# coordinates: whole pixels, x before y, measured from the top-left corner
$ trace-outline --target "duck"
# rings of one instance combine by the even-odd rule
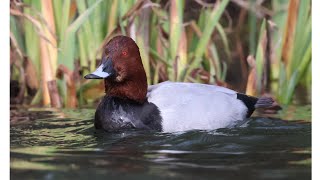
[[[257,97],[246,95],[224,87],[206,84],[186,82],[175,82],[167,81],[148,86],[146,75],[141,58],[139,48],[133,39],[124,35],[119,35],[114,37],[108,42],[103,47],[101,62],[95,71],[84,76],[85,79],[104,79],[105,91],[106,95],[102,98],[96,110],[94,118],[94,125],[96,129],[101,129],[108,132],[132,129],[148,130],[152,130],[164,132],[176,132],[192,130],[212,130],[231,127],[251,116],[256,108],[267,108],[271,106],[274,101],[269,97]]]

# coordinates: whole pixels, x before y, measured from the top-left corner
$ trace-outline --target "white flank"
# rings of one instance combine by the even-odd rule
[[[168,82],[169,81],[148,87],[148,101],[154,103],[159,109],[163,119],[162,124],[164,132],[173,132],[190,130],[195,129],[209,130],[213,129],[222,128],[234,125],[236,121],[243,120],[245,117],[247,112],[247,108],[244,103],[237,99],[237,96],[235,91],[223,87],[194,83],[184,83]]]

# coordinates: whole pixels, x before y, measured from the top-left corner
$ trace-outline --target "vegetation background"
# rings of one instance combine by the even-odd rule
[[[166,80],[194,82],[215,84],[256,96],[264,95],[274,97],[281,105],[294,104],[311,104],[311,97],[311,0],[305,0],[193,0],[78,0],[10,0],[10,48],[11,52],[10,63],[10,96],[12,104],[34,105],[70,108],[92,106],[104,93],[103,81],[82,79],[83,75],[95,69],[100,60],[102,45],[114,36],[120,34],[129,36],[135,40],[139,46],[142,59],[147,75],[149,84],[155,84]]]

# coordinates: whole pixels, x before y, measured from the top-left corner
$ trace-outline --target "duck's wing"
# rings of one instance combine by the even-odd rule
[[[166,81],[155,85],[150,85],[148,88],[148,92],[147,97],[151,96],[155,94],[155,92],[161,91],[162,93],[166,93],[168,92],[164,89],[174,89],[178,91],[181,89],[184,89],[188,91],[193,91],[191,92],[195,93],[199,92],[204,93],[202,92],[206,93],[206,91],[213,92],[213,91],[220,92],[228,94],[233,95],[237,94],[237,92],[227,88],[219,86],[214,85],[210,85],[197,83],[193,83],[177,82]]]
[[[248,109],[244,103],[241,100],[237,99],[237,92],[226,88],[217,86],[193,83],[185,83],[165,82],[156,85],[150,86],[147,95],[148,101],[154,104],[159,108],[163,121],[163,127],[164,131],[171,131],[195,129],[214,129],[228,126],[237,120],[241,120],[246,117]]]

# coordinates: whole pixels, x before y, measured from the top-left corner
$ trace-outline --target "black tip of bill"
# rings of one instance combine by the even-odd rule
[[[86,79],[103,79],[103,78],[94,74],[87,74],[87,75],[83,77]]]

